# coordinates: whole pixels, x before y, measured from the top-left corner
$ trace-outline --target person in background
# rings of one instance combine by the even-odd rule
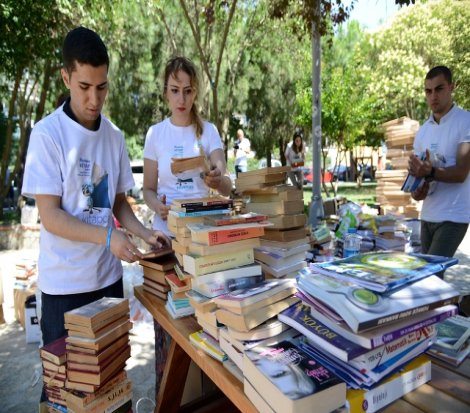
[[[454,87],[451,70],[444,66],[438,66],[431,69],[426,75],[424,85],[427,102],[432,112],[429,118],[419,129],[414,142],[414,154],[409,157],[409,173],[413,176],[425,178],[425,184],[411,195],[416,200],[423,200],[421,215],[421,245],[422,253],[452,257],[465,236],[470,220],[470,179],[468,175],[470,167],[470,113],[458,107],[453,101],[452,94]],[[424,160],[419,159],[421,154],[425,154]],[[443,278],[443,272],[439,274]]]
[[[145,228],[134,215],[126,199],[125,192],[134,185],[123,133],[101,113],[108,89],[108,74],[109,60],[106,46],[96,32],[79,26],[68,33],[63,44],[63,67],[60,72],[65,85],[70,92],[70,96],[65,103],[35,125],[32,131],[26,159],[22,192],[24,196],[35,198],[41,219],[38,271],[38,286],[41,291],[42,315],[40,322],[44,346],[67,333],[64,327],[64,313],[104,297],[123,297],[123,269],[121,261],[134,262],[142,256],[129,234],[114,229],[113,213],[130,234],[140,238],[156,249],[171,242],[163,233]]]
[[[235,162],[235,172],[237,177],[240,172],[247,172],[248,163],[247,159],[251,151],[251,144],[248,138],[245,137],[242,129],[237,129],[237,141],[234,146]]]
[[[143,192],[145,203],[155,212],[153,227],[170,235],[167,225],[168,212],[173,199],[195,198],[208,196],[211,189],[226,197],[231,193],[232,183],[227,171],[222,142],[215,125],[201,119],[196,102],[199,90],[199,86],[196,68],[190,60],[184,57],[175,57],[169,60],[165,68],[163,91],[171,113],[167,119],[150,127],[147,133],[144,149],[144,177]],[[203,176],[197,173],[193,176],[177,177],[171,173],[171,158],[197,156],[199,155],[207,156],[212,170]],[[159,388],[171,338],[155,321],[156,381],[157,394]]]
[[[305,157],[304,152],[303,139],[302,132],[296,131],[294,134],[292,144],[288,145],[286,149],[285,154],[287,165],[291,167],[291,171],[288,173],[291,183],[299,189],[302,190],[303,186],[303,172],[302,168],[304,164]]]

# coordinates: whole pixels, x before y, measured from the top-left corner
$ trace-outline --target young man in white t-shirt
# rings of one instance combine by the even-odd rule
[[[65,334],[63,313],[106,296],[123,297],[123,289],[121,260],[134,262],[142,256],[134,243],[126,233],[114,229],[113,214],[128,231],[156,248],[170,242],[161,232],[145,228],[135,216],[126,198],[125,194],[134,184],[123,134],[101,112],[108,90],[108,72],[109,60],[106,47],[99,36],[89,29],[78,27],[67,34],[63,47],[64,67],[61,71],[63,80],[70,93],[70,98],[54,112],[36,124],[32,131],[28,150],[22,192],[24,196],[35,197],[41,219],[41,226],[38,286],[42,293],[42,306],[41,329],[45,345]]]
[[[423,200],[423,205],[421,213],[421,241],[423,253],[452,257],[460,244],[466,233],[470,219],[470,180],[469,176],[470,164],[470,113],[456,106],[453,101],[452,94],[454,88],[451,71],[446,66],[437,66],[429,71],[425,79],[425,91],[427,102],[432,112],[431,116],[421,127],[416,136],[414,144],[415,155],[411,155],[409,161],[409,173],[414,176],[425,177],[425,184],[419,189],[411,194],[415,200]],[[418,155],[425,154],[425,159],[421,161]]]

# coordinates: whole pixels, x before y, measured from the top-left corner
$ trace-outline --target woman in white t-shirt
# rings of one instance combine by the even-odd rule
[[[232,186],[230,178],[227,172],[222,143],[216,127],[212,124],[201,119],[197,109],[196,101],[198,90],[198,82],[196,68],[190,60],[184,57],[175,57],[168,62],[165,69],[164,82],[164,95],[167,101],[172,115],[163,121],[150,127],[147,133],[144,150],[144,180],[143,191],[145,203],[155,212],[153,227],[170,235],[166,223],[169,209],[173,199],[195,198],[207,196],[211,188],[222,195],[229,196]],[[172,174],[170,167],[172,158],[178,158],[202,155],[207,156],[211,166],[211,171],[202,177],[198,173],[191,176],[176,176]]]
[[[226,169],[226,164],[221,140],[215,125],[201,119],[195,102],[198,90],[197,72],[193,63],[184,57],[175,57],[166,64],[164,79],[164,94],[172,115],[163,121],[150,127],[147,133],[144,150],[144,178],[143,191],[145,203],[155,212],[153,226],[170,235],[167,225],[168,212],[173,199],[195,198],[207,196],[211,188],[226,196],[230,194],[232,185]],[[171,158],[197,156],[202,154],[206,155],[211,165],[211,171],[202,177],[198,173],[191,176],[174,176],[171,171]],[[158,392],[166,361],[171,338],[158,323],[154,320],[155,343],[156,392]]]
[[[291,166],[291,170],[288,174],[291,181],[294,186],[297,186],[298,189],[302,189],[303,185],[303,172],[302,167],[304,164],[304,149],[303,145],[302,132],[296,131],[293,137],[293,142],[286,149],[285,154],[287,165]]]

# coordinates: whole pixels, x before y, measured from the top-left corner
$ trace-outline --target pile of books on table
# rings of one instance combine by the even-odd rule
[[[176,274],[174,266],[177,262],[172,249],[166,249],[138,261],[143,270],[143,287],[145,291],[165,301],[166,301],[171,288],[171,284],[169,284],[167,277],[172,277]]]
[[[257,285],[264,280],[261,266],[254,261],[254,248],[260,245],[259,237],[264,234],[267,223],[264,215],[252,213],[245,214],[207,216],[203,223],[195,223],[187,225],[191,235],[188,253],[183,255],[183,269],[191,278],[192,291],[189,295],[190,302],[195,309],[195,315],[203,330],[190,338],[198,346],[204,345],[210,354],[219,358],[224,356],[207,349],[207,344],[218,349],[219,332],[222,325],[215,315],[215,307],[204,302],[228,292]]]
[[[113,298],[104,298],[71,311],[65,313],[65,328],[69,331],[65,341],[65,351],[67,360],[65,385],[61,388],[60,393],[67,406],[67,411],[76,413],[121,412],[126,413],[132,409],[132,384],[128,379],[125,370],[126,361],[130,356],[129,334],[132,324],[129,320],[129,303],[127,299]]]
[[[306,340],[300,343],[300,348],[335,372],[348,386],[347,398],[350,411],[361,411],[364,402],[368,404],[368,412],[376,411],[430,379],[430,362],[423,354],[436,341],[437,329],[436,324],[456,314],[459,294],[453,287],[433,274],[457,263],[456,259],[426,255],[391,252],[379,252],[355,255],[338,261],[313,264],[300,271],[298,279],[298,295],[302,302],[280,314],[278,318],[305,335]]]
[[[467,358],[470,353],[470,318],[459,315],[457,315],[442,322],[437,325],[437,340],[428,351],[428,354],[438,359],[455,366],[459,365]]]
[[[272,278],[294,278],[297,271],[306,265],[306,253],[310,248],[305,226],[307,221],[304,209],[303,192],[295,187],[283,184],[272,185],[259,188],[255,185],[251,186],[247,183],[243,188],[242,192],[244,196],[249,196],[250,200],[245,207],[246,211],[267,215],[271,225],[267,227],[265,233],[261,238],[261,246],[255,249],[255,258],[261,265],[266,276]],[[279,168],[267,168],[270,173]],[[251,171],[246,174],[259,173],[261,171]]]

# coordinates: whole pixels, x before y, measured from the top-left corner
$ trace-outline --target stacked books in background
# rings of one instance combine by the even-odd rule
[[[295,187],[283,184],[259,188],[244,187],[243,194],[250,197],[250,201],[246,204],[245,209],[250,212],[254,212],[267,215],[271,224],[261,238],[262,247],[255,250],[256,260],[260,262],[267,277],[274,278],[295,277],[296,272],[305,266],[306,251],[310,248],[305,227],[307,219],[304,210],[303,192]]]
[[[391,164],[391,169],[376,172],[377,185],[376,192],[377,202],[379,202],[383,213],[399,213],[411,218],[417,218],[419,214],[419,203],[411,198],[410,194],[406,193],[401,190],[402,185],[407,175],[408,159],[412,149],[415,135],[419,128],[419,122],[406,117],[402,117],[383,123],[382,125],[387,146],[387,159]]]
[[[430,369],[425,359],[415,365],[407,365],[429,348],[436,339],[436,324],[456,314],[459,294],[454,288],[433,274],[457,262],[452,258],[391,252],[361,254],[333,262],[313,264],[301,271],[298,278],[298,294],[303,304],[287,310],[279,315],[279,319],[303,333],[308,339],[300,344],[302,350],[319,360],[335,372],[348,386],[348,399],[351,406],[361,405],[351,401],[357,398],[364,402],[377,393],[379,388],[388,390],[378,404],[370,402],[368,411],[375,411],[423,383],[422,373],[419,380],[412,380],[409,386],[400,385],[405,381],[404,375],[417,377],[418,372],[424,373],[425,381],[430,380]],[[395,380],[390,378],[390,374],[400,370],[401,377]]]
[[[437,325],[437,340],[428,351],[428,354],[438,359],[446,362],[452,365],[457,366],[461,364],[470,353],[470,318],[459,315],[457,315],[442,322]]]
[[[404,251],[406,244],[408,241],[406,232],[408,229],[395,215],[387,214],[378,216],[375,218],[377,230],[377,234],[374,235],[376,249],[400,251]]]
[[[176,273],[174,267],[177,262],[172,250],[167,250],[166,253],[157,257],[141,259],[139,263],[142,267],[144,276],[143,287],[145,291],[163,300],[167,300],[167,295],[171,288],[166,277]]]
[[[237,178],[235,181],[235,192],[238,194],[244,194],[247,190],[259,189],[286,183],[287,174],[290,170],[290,166],[281,166],[279,167],[269,167],[251,171],[239,173]]]
[[[66,375],[66,349],[65,340],[66,336],[64,336],[40,348],[40,356],[42,363],[44,388],[47,395],[49,405],[53,405],[66,406],[66,401],[62,396],[60,391],[65,387]]]
[[[68,411],[77,413],[113,412],[128,412],[132,405],[132,384],[127,378],[125,370],[126,361],[130,356],[129,334],[132,324],[129,320],[129,303],[127,299],[105,297],[87,305],[65,313],[65,327],[68,331],[68,335],[65,340],[67,364],[66,373],[65,389],[61,389],[62,398],[66,401]]]

